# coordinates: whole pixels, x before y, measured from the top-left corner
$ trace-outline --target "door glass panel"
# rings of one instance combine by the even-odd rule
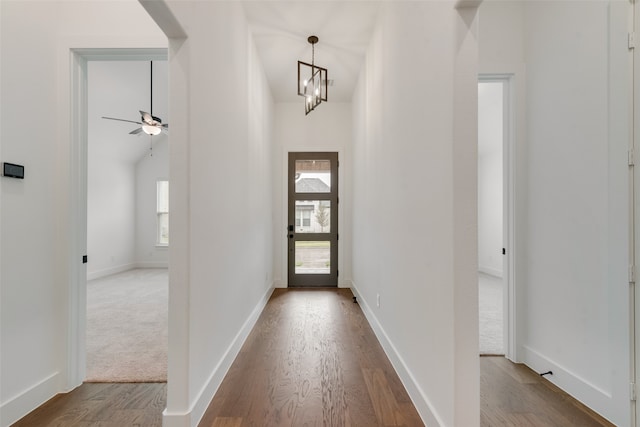
[[[330,233],[330,224],[331,202],[327,200],[314,200],[308,201],[296,200],[295,207],[295,233]]]
[[[296,160],[295,165],[295,189],[296,193],[331,193],[331,160]]]
[[[295,241],[295,274],[330,274],[330,241]]]

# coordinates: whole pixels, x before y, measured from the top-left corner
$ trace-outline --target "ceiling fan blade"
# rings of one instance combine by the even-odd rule
[[[150,125],[153,125],[154,123],[153,117],[148,113],[140,110],[139,111],[141,115],[141,119],[146,123]]]
[[[134,135],[141,133],[143,129],[142,128],[138,128],[130,132],[129,133],[129,134]]]
[[[142,123],[139,122],[128,120],[116,118],[102,116],[103,119],[106,119],[120,121],[127,122],[131,123],[140,124]]]

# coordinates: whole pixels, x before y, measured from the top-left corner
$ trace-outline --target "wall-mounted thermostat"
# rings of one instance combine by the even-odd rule
[[[11,177],[20,179],[24,179],[24,165],[13,164],[4,162],[3,165],[3,176],[7,177]]]

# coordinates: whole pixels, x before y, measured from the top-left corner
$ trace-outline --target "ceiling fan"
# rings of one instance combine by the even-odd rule
[[[117,118],[101,116],[103,119],[114,120],[138,124],[140,127],[128,133],[137,136],[143,132],[151,136],[157,135],[163,132],[168,133],[168,124],[163,124],[161,119],[159,117],[153,116],[153,61],[150,61],[150,82],[151,86],[150,97],[150,113],[140,110],[141,118],[141,122]]]

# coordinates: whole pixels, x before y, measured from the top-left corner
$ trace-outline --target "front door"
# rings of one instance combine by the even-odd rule
[[[288,287],[336,287],[338,274],[338,213],[338,153],[316,152],[289,152],[288,172]]]

